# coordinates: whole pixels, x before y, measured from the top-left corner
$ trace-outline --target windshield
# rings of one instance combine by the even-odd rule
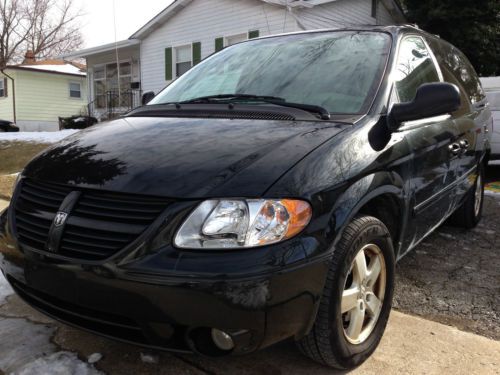
[[[289,102],[325,107],[330,113],[357,114],[366,112],[381,79],[390,49],[391,39],[388,34],[377,32],[343,31],[299,34],[255,40],[231,46],[203,61],[162,91],[151,101],[150,105],[182,102],[201,97],[232,94],[242,94],[278,97]],[[244,97],[237,100],[245,101]]]

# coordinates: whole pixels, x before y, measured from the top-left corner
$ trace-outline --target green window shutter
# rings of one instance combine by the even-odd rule
[[[8,95],[8,82],[7,78],[4,78],[4,97],[7,97]]]
[[[172,58],[173,58],[172,52],[172,48],[166,48],[165,51],[165,80],[168,81],[172,80],[173,78],[172,74],[173,70],[173,62]]]
[[[222,37],[215,39],[215,52],[221,51],[224,47],[224,38]]]
[[[196,42],[192,44],[192,56],[193,66],[198,64],[201,60],[201,42]]]
[[[249,39],[258,38],[259,36],[259,30],[252,30],[254,31],[249,31],[248,36]]]

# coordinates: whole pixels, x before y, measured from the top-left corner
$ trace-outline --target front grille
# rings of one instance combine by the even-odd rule
[[[32,180],[24,179],[21,185],[15,206],[15,228],[21,245],[26,245],[38,250],[44,251],[48,238],[51,225],[63,201],[70,192],[75,191],[81,192],[78,202],[68,217],[57,254],[74,259],[93,261],[103,260],[115,254],[136,239],[160,214],[170,202],[164,199],[140,196],[128,194],[105,192],[88,189],[81,189]]]

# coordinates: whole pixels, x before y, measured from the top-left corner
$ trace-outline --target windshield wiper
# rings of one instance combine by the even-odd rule
[[[280,106],[300,109],[302,110],[319,114],[321,119],[326,120],[330,120],[330,114],[328,110],[321,106],[298,103],[288,102],[283,98],[272,96],[261,95],[245,94],[217,94],[219,95],[206,96],[195,98],[188,100],[179,102],[174,104],[186,104],[219,102],[217,100],[232,100],[230,101],[241,99],[261,102]]]
[[[206,102],[216,101],[219,99],[238,99],[257,100],[261,100],[263,101],[268,100],[285,101],[285,99],[279,97],[262,95],[244,94],[217,94],[219,95],[204,96],[191,99],[184,101],[178,102],[178,104],[202,103],[208,103]]]

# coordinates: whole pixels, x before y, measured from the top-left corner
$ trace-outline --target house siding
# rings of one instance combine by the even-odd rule
[[[371,25],[377,23],[375,18],[371,17],[371,0],[337,0],[339,1],[324,4],[307,9],[303,9],[298,12],[301,23],[305,29],[339,28],[343,27],[347,27],[355,25]]]
[[[395,22],[388,10],[385,6],[381,1],[379,1],[377,11],[377,24],[382,25],[390,25],[395,24]]]
[[[158,92],[170,82],[165,80],[165,48],[186,45],[190,45],[194,42],[201,42],[201,56],[204,58],[215,52],[215,38],[247,33],[252,30],[259,30],[260,36],[268,35],[299,30],[298,25],[290,14],[285,15],[285,11],[283,7],[266,4],[259,0],[247,0],[243,1],[227,0],[193,0],[189,5],[141,41],[141,56],[142,86],[144,91],[151,91]]]
[[[0,97],[0,120],[14,121],[13,106],[13,99],[12,92],[13,94],[12,85],[12,81],[4,75],[0,73],[0,79],[7,78],[7,97]],[[6,73],[16,81],[17,76],[15,71],[7,71]]]
[[[87,96],[86,76],[73,76],[40,72],[22,71],[16,71],[16,106],[17,120],[16,124],[24,131],[51,131],[58,130],[58,117],[66,117],[74,115],[78,115],[86,110]],[[69,82],[77,82],[81,83],[82,95],[81,99],[70,98],[69,93]]]
[[[395,22],[388,11],[381,1],[378,2],[377,13],[377,18],[371,16],[372,8],[371,0],[337,0],[339,1],[324,4],[307,9],[303,9],[297,12],[302,27],[306,29],[337,28],[359,25],[389,25]]]

